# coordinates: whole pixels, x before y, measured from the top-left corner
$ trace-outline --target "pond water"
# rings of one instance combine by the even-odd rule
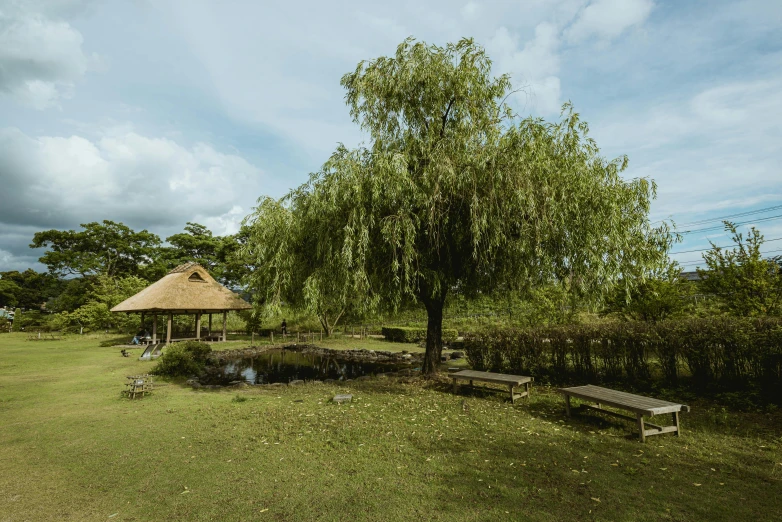
[[[208,368],[207,373],[200,381],[204,384],[214,384],[225,385],[234,381],[244,381],[250,384],[288,383],[293,380],[302,380],[306,381],[331,379],[336,380],[354,379],[366,375],[375,375],[411,368],[411,364],[400,361],[376,361],[347,358],[331,351],[327,354],[302,352],[279,349],[265,352],[250,358],[243,358],[220,361],[220,366]]]

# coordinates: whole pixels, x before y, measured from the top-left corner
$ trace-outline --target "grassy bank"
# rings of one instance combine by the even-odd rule
[[[309,385],[280,389],[254,388],[226,391],[195,391],[173,383],[161,385],[153,395],[137,402],[119,398],[126,375],[145,372],[154,364],[120,357],[117,348],[100,347],[101,338],[73,338],[60,341],[29,342],[23,334],[0,335],[0,520],[629,520],[778,520],[782,518],[782,414],[737,414],[707,403],[693,403],[693,412],[683,416],[684,437],[659,436],[642,445],[631,435],[632,425],[585,416],[565,421],[560,398],[546,389],[536,388],[531,402],[510,406],[501,395],[452,395],[447,383],[386,380],[355,381],[344,385]],[[353,393],[355,402],[339,406],[327,402],[335,393]]]

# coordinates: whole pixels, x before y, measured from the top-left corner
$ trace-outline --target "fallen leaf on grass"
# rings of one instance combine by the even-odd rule
[[[259,511],[261,513],[268,511],[268,508],[265,508]]]
[[[702,485],[703,484],[697,483],[693,483],[694,486],[698,487]]]
[[[592,500],[599,503],[600,502],[601,502],[599,498],[593,497],[591,497],[591,501]]]

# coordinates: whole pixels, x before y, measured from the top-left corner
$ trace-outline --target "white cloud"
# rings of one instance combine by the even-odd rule
[[[462,17],[466,20],[471,20],[475,18],[479,14],[481,10],[481,5],[476,2],[470,1],[462,7],[461,12]]]
[[[778,145],[782,137],[782,129],[777,122],[782,109],[782,78],[768,78],[749,82],[730,82],[710,87],[679,100],[651,106],[642,111],[619,110],[605,114],[603,121],[593,122],[592,128],[599,144],[610,143],[612,148],[628,154],[631,159],[630,175],[651,177],[658,182],[660,199],[655,206],[655,213],[662,215],[681,215],[744,207],[777,201],[781,198]]]
[[[213,218],[224,230],[233,227],[242,219],[243,208],[248,208],[261,191],[259,186],[263,176],[260,170],[238,156],[219,152],[208,144],[200,143],[188,148],[169,139],[145,137],[129,130],[92,141],[81,136],[59,137],[44,136],[33,138],[16,129],[0,129],[0,169],[6,189],[0,195],[0,224],[33,224],[40,227],[69,228],[87,221],[110,219],[124,222],[133,227],[180,227],[186,222]]]
[[[609,40],[616,38],[629,28],[642,23],[650,14],[654,6],[653,0],[595,0],[586,6],[575,21],[569,28],[565,34],[569,42],[577,43],[595,35],[598,39]]]
[[[561,87],[558,75],[560,70],[560,58],[558,52],[560,42],[558,28],[550,23],[544,22],[536,25],[534,39],[527,41],[520,50],[520,38],[512,33],[505,27],[500,27],[486,45],[487,51],[495,59],[497,73],[510,73],[516,86],[526,88],[518,96],[520,103],[530,105],[543,115],[557,114],[560,108]]]
[[[59,100],[70,97],[75,83],[81,79],[90,67],[98,62],[97,56],[87,56],[82,49],[83,38],[80,32],[63,20],[49,18],[38,10],[44,7],[35,3],[14,2],[7,8],[0,11],[0,90],[20,102],[40,110],[57,105]],[[68,7],[64,5],[55,7],[54,11]]]

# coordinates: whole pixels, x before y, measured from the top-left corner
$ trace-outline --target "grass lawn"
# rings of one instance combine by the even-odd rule
[[[0,521],[45,520],[381,520],[520,520],[693,521],[782,520],[782,413],[732,413],[706,403],[692,403],[693,413],[683,415],[683,437],[659,436],[642,445],[633,434],[633,424],[584,415],[566,422],[561,399],[546,388],[535,388],[530,402],[504,403],[504,394],[453,396],[447,383],[379,379],[335,385],[306,385],[281,389],[260,387],[218,391],[198,391],[173,383],[163,384],[151,396],[135,401],[119,398],[127,375],[146,372],[155,364],[121,357],[115,347],[100,347],[101,338],[85,336],[56,341],[27,342],[25,334],[4,334],[0,336]],[[328,401],[335,393],[353,393],[354,403],[336,406]]]

